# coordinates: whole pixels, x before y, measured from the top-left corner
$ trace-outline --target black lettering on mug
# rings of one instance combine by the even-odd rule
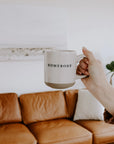
[[[62,65],[59,66],[62,67]]]
[[[57,64],[57,67],[59,67],[59,64]]]
[[[48,64],[48,67],[57,67],[58,68],[60,67],[63,68],[61,67],[66,68],[72,67],[72,64]]]

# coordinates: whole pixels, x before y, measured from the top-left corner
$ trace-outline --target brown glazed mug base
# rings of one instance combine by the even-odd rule
[[[61,84],[55,83],[51,83],[45,82],[46,85],[52,88],[59,89],[63,89],[71,87],[75,84],[75,82],[73,83]]]

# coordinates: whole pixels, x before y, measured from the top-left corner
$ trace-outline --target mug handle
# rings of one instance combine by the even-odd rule
[[[84,54],[81,54],[76,56],[77,58],[77,63],[79,63],[81,59],[82,59],[86,56]],[[80,75],[76,74],[75,79],[75,80],[87,77],[86,75]],[[77,67],[77,66],[76,65],[76,67]]]

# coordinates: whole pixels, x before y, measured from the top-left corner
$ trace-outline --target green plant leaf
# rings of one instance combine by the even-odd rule
[[[113,66],[112,68],[111,64],[107,64],[106,67],[108,70],[113,71]]]
[[[111,68],[112,66],[114,70],[114,61],[113,61],[109,64],[111,64]]]

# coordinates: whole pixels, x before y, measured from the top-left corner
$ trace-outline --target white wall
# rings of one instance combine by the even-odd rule
[[[6,4],[0,4],[0,47],[4,48],[7,47],[15,47],[37,47],[41,48],[46,47],[46,48],[51,47],[57,47],[62,48],[66,47],[66,10],[63,8],[58,7],[58,8],[50,6],[37,5],[23,4],[8,3]]]
[[[91,50],[99,54],[102,58],[104,63],[110,62],[114,57],[114,44],[113,40],[114,34],[114,1],[112,0],[93,0],[95,1],[87,0],[41,0],[37,1],[33,0],[34,1],[26,0],[15,1],[13,0],[1,0],[0,3],[3,4],[14,4],[34,6],[42,6],[60,8],[66,8],[67,12],[67,22],[66,24],[67,28],[66,33],[67,31],[67,48],[70,49],[76,49],[78,53],[81,53],[81,48],[82,46],[86,46]],[[55,90],[48,87],[44,84],[43,63],[43,61],[30,61],[26,62],[0,62],[0,93],[5,92],[9,92],[13,91],[19,93],[17,94],[25,93],[41,91],[53,90]],[[80,88],[84,87],[82,83],[78,80],[73,88]],[[37,34],[34,30],[34,35]],[[18,31],[18,28],[14,30]],[[27,36],[25,32],[25,37]],[[0,41],[1,44],[3,42],[1,41]]]
[[[68,22],[69,26],[68,35],[68,47],[72,49],[78,49],[78,53],[79,52],[81,51],[81,47],[84,46],[88,47],[91,50],[95,52],[100,54],[104,61],[105,62],[107,62],[114,58],[114,44],[113,40],[114,36],[114,1],[112,0],[92,0],[94,1],[88,0],[71,0],[69,3],[69,17]]]

